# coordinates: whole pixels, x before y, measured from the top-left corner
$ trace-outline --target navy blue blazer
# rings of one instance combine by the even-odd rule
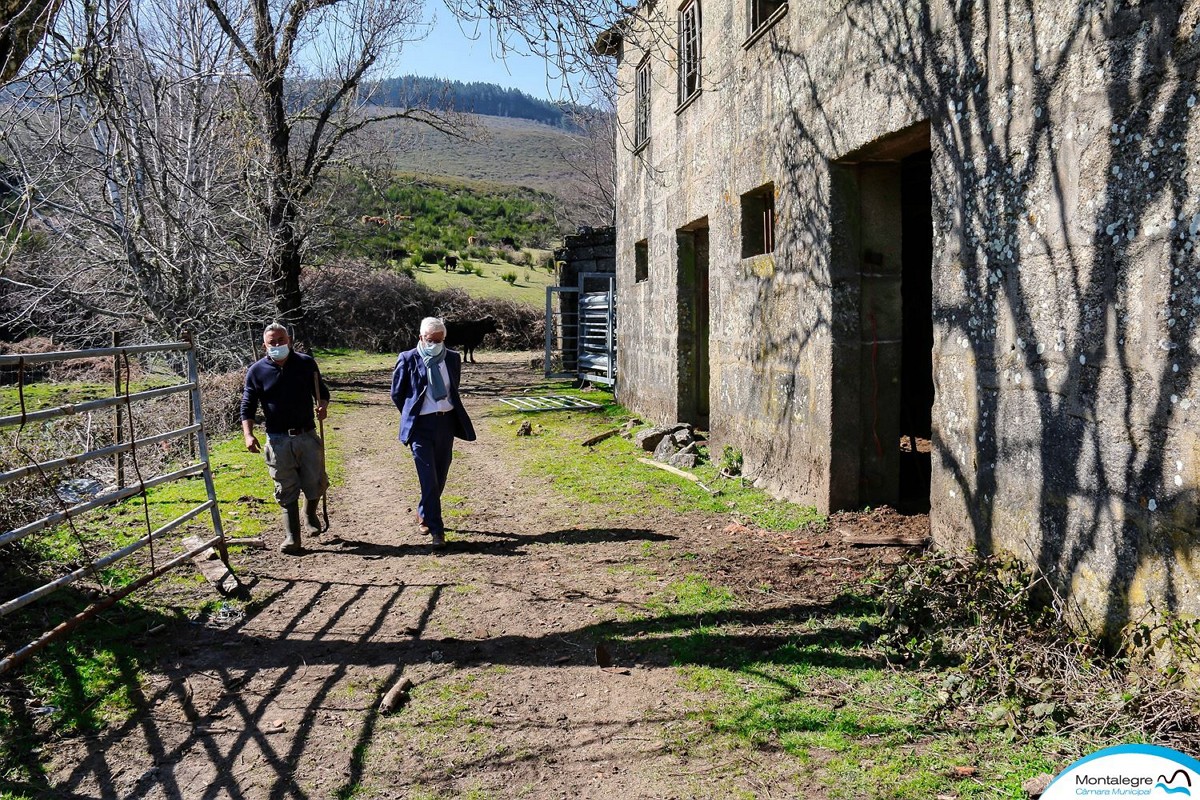
[[[392,376],[391,398],[401,414],[399,438],[404,445],[410,444],[412,427],[419,413],[429,386],[426,366],[417,349],[413,348],[399,354]],[[461,357],[458,352],[446,349],[445,364],[450,378],[449,397],[454,406],[455,437],[468,441],[474,441],[476,436],[472,423],[459,397],[459,386],[461,374]]]

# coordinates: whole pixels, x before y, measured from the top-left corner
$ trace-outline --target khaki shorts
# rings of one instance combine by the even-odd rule
[[[275,484],[275,498],[282,507],[298,501],[301,491],[311,501],[323,496],[328,484],[325,468],[323,442],[314,430],[294,436],[267,433],[264,455],[268,471]]]

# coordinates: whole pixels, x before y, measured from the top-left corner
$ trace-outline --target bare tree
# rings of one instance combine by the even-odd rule
[[[370,106],[371,79],[385,68],[418,29],[424,6],[419,0],[289,0],[273,3],[268,0],[203,0],[249,74],[252,92],[243,96],[246,111],[256,119],[255,158],[248,185],[257,205],[261,233],[257,248],[269,274],[278,318],[299,326],[304,321],[300,278],[311,225],[306,205],[324,172],[338,163],[355,136],[369,126],[387,120],[414,119],[453,134],[457,128],[453,116],[418,108],[384,110]]]
[[[125,6],[121,1],[66,3],[31,75],[6,100],[7,131],[0,139],[0,160],[7,164],[5,182],[16,200],[9,204],[11,226],[25,227],[0,277],[6,296],[4,321],[12,330],[32,321],[36,327],[70,329],[76,336],[116,327],[142,329],[150,336],[178,336],[184,327],[198,332],[214,344],[230,339],[242,320],[261,316],[260,302],[268,296],[263,268],[252,255],[252,209],[245,203],[242,183],[248,161],[244,146],[247,124],[230,101],[241,81],[224,34],[193,0]]]
[[[615,79],[606,84],[598,98],[585,105],[573,105],[567,115],[571,125],[572,134],[567,145],[558,147],[560,157],[570,169],[574,177],[573,185],[574,215],[579,223],[594,225],[614,225],[616,217],[616,160],[617,140],[615,102]]]

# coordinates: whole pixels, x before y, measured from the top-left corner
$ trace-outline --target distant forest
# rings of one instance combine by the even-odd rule
[[[403,107],[418,105],[438,109],[493,116],[526,119],[554,126],[565,127],[571,124],[568,115],[571,106],[538,99],[516,89],[507,89],[494,84],[478,82],[465,83],[434,78],[408,75],[381,81],[369,87],[376,105]]]

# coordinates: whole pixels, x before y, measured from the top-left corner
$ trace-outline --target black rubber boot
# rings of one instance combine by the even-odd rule
[[[295,501],[284,507],[284,539],[280,547],[281,552],[291,555],[297,555],[302,553],[300,515],[298,501]]]
[[[313,534],[319,534],[322,529],[321,523],[318,514],[318,510],[320,499],[311,499],[305,498],[305,517],[304,521],[307,532]]]

